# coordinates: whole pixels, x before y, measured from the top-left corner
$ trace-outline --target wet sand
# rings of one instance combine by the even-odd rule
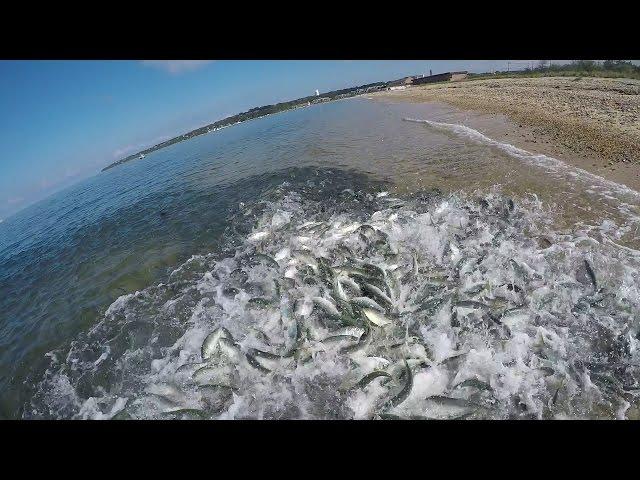
[[[380,92],[367,97],[384,101],[429,102],[440,112],[433,120],[447,122],[457,120],[496,140],[514,145],[533,153],[551,156],[640,192],[640,81],[629,79],[549,77],[466,81],[410,87],[405,90]]]

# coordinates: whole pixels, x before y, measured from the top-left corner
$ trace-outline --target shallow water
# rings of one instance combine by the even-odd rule
[[[634,192],[547,157],[528,154],[462,126],[465,118],[434,106],[381,103],[358,98],[270,116],[184,142],[103,173],[26,210],[0,224],[0,415],[10,418],[389,418],[633,418],[637,416],[638,340],[638,234],[640,200]],[[346,303],[367,295],[382,305],[389,326],[374,325],[358,308],[339,302],[342,295]],[[368,278],[390,301],[364,290],[363,278],[343,270],[373,263],[384,276]],[[200,346],[208,333],[225,326],[230,340],[216,343],[205,363]],[[386,372],[365,385],[357,382],[374,370]],[[358,330],[327,340],[347,324]],[[340,311],[337,317],[328,306],[313,297],[322,297]]]

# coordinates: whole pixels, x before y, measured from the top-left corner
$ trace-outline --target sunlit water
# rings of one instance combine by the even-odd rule
[[[30,208],[0,223],[0,415],[15,418],[638,418],[639,236],[640,199],[637,193],[544,156],[532,155],[465,127],[461,115],[425,105],[391,104],[357,99],[306,108],[253,121],[184,142],[107,171]]]

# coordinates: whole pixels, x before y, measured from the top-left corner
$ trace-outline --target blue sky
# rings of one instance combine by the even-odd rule
[[[0,220],[24,207],[97,172],[111,162],[169,138],[230,115],[259,105],[270,104],[312,94],[317,88],[322,92],[361,84],[394,79],[406,75],[462,69],[477,72],[506,68],[506,61],[341,61],[0,61],[0,142],[3,154],[0,158]]]

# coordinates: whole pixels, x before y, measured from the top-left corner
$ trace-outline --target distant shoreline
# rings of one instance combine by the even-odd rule
[[[464,111],[474,111],[485,115],[504,116],[508,121],[504,127],[492,132],[493,138],[533,152],[552,156],[640,192],[640,80],[624,78],[564,77],[514,78],[485,79],[415,86],[399,91],[386,91],[369,95],[371,99],[417,102],[436,102],[448,104]]]
[[[338,90],[301,98],[286,102],[253,108],[245,112],[233,115],[178,136],[156,145],[135,153],[108,165],[100,170],[103,172],[120,165],[140,158],[150,153],[194,137],[210,133],[251,120],[264,117],[282,112],[348,98],[374,93],[400,82],[402,79],[389,82],[379,82]]]

